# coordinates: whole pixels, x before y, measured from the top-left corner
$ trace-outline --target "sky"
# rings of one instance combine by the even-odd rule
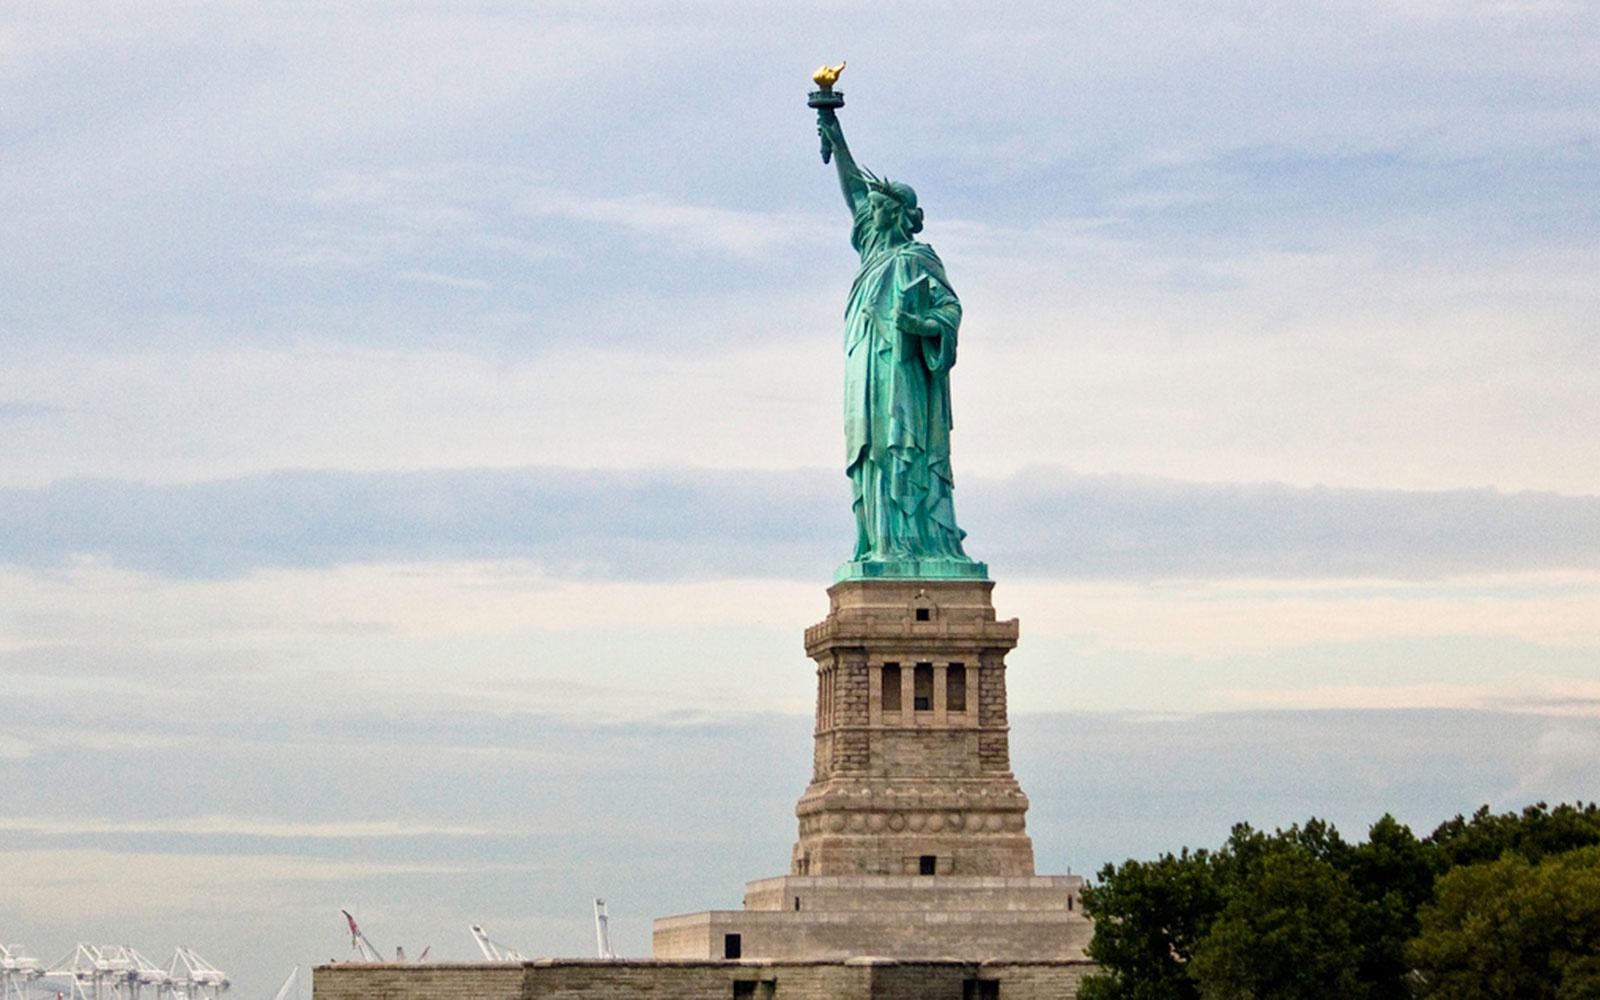
[[[846,59],[842,121],[860,163],[913,186],[965,312],[954,384],[956,513],[1023,640],[1009,660],[1014,759],[1042,872],[1094,872],[1105,862],[1220,842],[1236,819],[1271,828],[1321,815],[1357,839],[1386,811],[1424,833],[1457,813],[1600,795],[1600,6],[1577,0],[1071,3],[393,2],[58,2],[0,7],[0,938],[50,962],[80,942],[131,944],[160,962],[182,943],[232,974],[235,997],[268,997],[292,967],[350,956],[339,908],[351,909],[378,946],[471,960],[470,921],[527,955],[590,954],[592,898],[606,896],[619,952],[646,955],[651,917],[739,904],[741,882],[783,872],[808,767],[812,679],[801,641],[853,539],[840,429],[842,309],[855,266],[845,210],[804,101],[816,65]]]

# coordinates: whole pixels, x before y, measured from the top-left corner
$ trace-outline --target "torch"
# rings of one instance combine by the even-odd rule
[[[832,89],[844,67],[846,62],[842,61],[837,67],[830,67],[825,64],[814,73],[813,80],[819,89],[811,92],[808,99],[808,106],[817,110],[819,126],[833,117],[836,109],[844,106],[844,95]],[[825,164],[830,162],[833,150],[825,134],[821,141],[821,158]]]

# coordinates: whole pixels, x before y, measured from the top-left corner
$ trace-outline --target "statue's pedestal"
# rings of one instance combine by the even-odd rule
[[[1028,803],[1010,770],[1004,656],[1017,642],[1017,621],[996,621],[987,580],[850,580],[830,587],[830,615],[804,635],[808,654],[818,663],[818,698],[813,781],[798,802],[799,834],[790,869],[795,875],[896,875],[1031,876],[1034,872],[1031,842],[1024,831]]]
[[[1068,961],[1082,959],[1093,930],[1077,899],[1084,880],[1077,876],[1032,877],[890,876],[790,876],[747,883],[744,910],[704,912],[658,919],[654,922],[653,957],[660,959],[754,958],[776,960],[834,961],[866,956],[900,959],[955,959],[975,961]]]
[[[995,619],[988,579],[848,578],[829,588],[830,614],[805,634],[807,653],[817,662],[817,699],[813,779],[796,806],[800,826],[788,876],[747,883],[743,909],[669,917],[655,921],[653,953],[656,958],[844,959],[852,957],[1079,960],[1092,932],[1077,900],[1083,879],[1073,876],[1037,877],[1024,819],[1029,804],[1010,770],[1004,657],[1017,642],[1018,623]]]

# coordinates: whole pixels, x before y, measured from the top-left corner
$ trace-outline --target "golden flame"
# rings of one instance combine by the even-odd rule
[[[813,75],[813,80],[820,88],[830,89],[836,82],[846,63],[842,61],[837,67],[830,67],[825,64],[818,69]]]

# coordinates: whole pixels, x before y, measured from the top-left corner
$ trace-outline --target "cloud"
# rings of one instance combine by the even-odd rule
[[[1416,579],[1459,574],[1600,566],[1600,498],[1542,493],[1505,493],[1491,489],[1434,491],[1372,490],[1256,484],[1213,484],[1116,477],[1083,477],[1041,468],[995,485],[968,528],[1012,571],[1044,576],[1063,574],[1079,577],[1386,577]]]
[[[559,835],[547,839],[338,837],[338,854],[326,840],[264,845],[265,850],[152,850],[129,847],[132,828],[195,827],[205,819],[133,818],[73,848],[0,851],[0,875],[8,889],[0,908],[72,919],[186,909],[265,912],[292,899],[294,912],[330,912],[344,900],[405,903],[404,886],[438,888],[426,902],[441,922],[535,885],[584,905],[583,888],[630,880],[620,909],[639,917],[711,904],[750,877],[782,871],[794,832],[790,807],[804,787],[809,759],[809,720],[797,714],[682,727],[579,725],[544,734],[519,723],[524,743],[593,746],[560,782],[506,769],[468,768],[449,754],[414,754],[405,769],[371,768],[376,757],[355,760],[364,773],[331,789],[334,769],[308,771],[294,739],[245,753],[276,800],[298,811],[286,827],[371,829],[388,821],[366,818],[405,810],[404,826],[509,828],[506,815],[559,817]],[[1240,819],[1271,828],[1321,815],[1353,834],[1389,811],[1422,832],[1488,801],[1498,811],[1528,802],[1515,790],[1525,774],[1544,773],[1537,793],[1554,801],[1593,797],[1593,774],[1578,765],[1600,736],[1596,719],[1550,719],[1492,711],[1258,711],[1163,719],[1080,713],[1027,714],[1013,706],[1012,750],[1018,777],[1032,802],[1029,824],[1043,872],[1092,871],[1103,862],[1220,842]],[[384,718],[392,747],[431,746],[439,720],[423,713]],[[127,782],[165,759],[109,755],[76,764],[101,769],[110,788]],[[730,834],[723,814],[703,807],[719,791],[742,795],[744,823]],[[493,726],[465,738],[518,739],[508,726]]]
[[[556,575],[607,578],[689,578],[708,575],[790,575],[816,569],[807,558],[819,553],[820,527],[828,523],[824,493],[804,474],[629,472],[542,469],[361,475],[332,472],[286,472],[208,484],[156,487],[100,481],[74,481],[38,491],[7,493],[1,515],[9,558],[49,565],[84,556],[108,558],[119,565],[181,575],[230,575],[273,566],[329,566],[344,562],[503,557],[536,559]]]
[[[1556,716],[1579,716],[1600,717],[1600,681],[1568,677],[1519,676],[1515,679],[1489,684],[1396,684],[1380,686],[1313,686],[1297,689],[1220,691],[1219,696],[1251,709],[1329,710],[1334,709],[1488,709]]]
[[[404,280],[436,285],[451,289],[477,291],[487,290],[492,287],[490,283],[481,279],[418,271],[405,271],[396,276]]]
[[[463,860],[438,863],[379,860],[347,860],[261,854],[205,854],[128,852],[88,848],[69,850],[0,851],[0,879],[7,887],[5,905],[38,921],[63,919],[94,920],[154,913],[250,911],[267,914],[284,905],[292,890],[310,883],[331,888],[379,878],[433,879],[442,876],[465,876],[490,872],[526,872],[538,867],[527,864],[486,864]]]
[[[840,228],[833,219],[813,214],[761,212],[681,203],[652,193],[625,197],[584,198],[557,192],[544,192],[524,198],[521,210],[533,216],[551,216],[587,223],[597,223],[649,237],[659,237],[683,248],[714,251],[744,257],[792,252],[792,245],[821,247],[837,242]]]
[[[1540,735],[1534,747],[1531,762],[1509,794],[1514,800],[1558,802],[1566,800],[1575,788],[1592,787],[1595,761],[1600,758],[1600,732],[1584,727],[1581,721],[1575,719],[1569,724],[1552,726]],[[1592,790],[1586,794],[1590,802],[1600,798],[1600,790]]]
[[[1028,822],[1043,872],[1069,864],[1087,874],[1104,861],[1153,857],[1159,852],[1221,844],[1233,823],[1244,821],[1269,829],[1320,816],[1356,837],[1387,812],[1423,836],[1456,814],[1470,814],[1483,803],[1498,811],[1518,809],[1539,797],[1552,802],[1594,799],[1596,788],[1592,765],[1585,770],[1563,755],[1600,739],[1600,719],[1557,719],[1509,712],[1446,710],[1216,712],[1187,719],[1153,719],[1116,715],[1063,714],[1015,716],[1012,733],[1014,769],[1033,803]],[[1537,785],[1526,779],[1545,760],[1564,760]]]
[[[0,450],[11,459],[0,468],[2,485],[41,485],[70,476],[192,482],[286,468],[340,469],[357,472],[535,465],[606,467],[689,465],[779,468],[821,464],[839,451],[836,436],[816,432],[837,422],[836,370],[814,360],[834,357],[832,338],[773,336],[772,324],[797,311],[788,300],[736,299],[698,302],[693,318],[672,328],[676,350],[640,352],[615,348],[618,330],[656,324],[657,305],[635,299],[592,305],[587,323],[615,327],[598,345],[590,342],[591,326],[564,328],[560,347],[538,357],[499,357],[466,351],[361,349],[310,339],[285,352],[247,349],[126,355],[60,355],[0,370],[6,394],[53,411],[27,420],[0,422]],[[758,342],[723,351],[705,343],[737,330]],[[521,336],[516,319],[501,317],[496,328],[510,338]]]
[[[0,830],[57,837],[104,837],[156,834],[176,834],[212,837],[229,835],[265,838],[336,839],[443,837],[482,837],[498,832],[481,826],[408,822],[399,820],[310,822],[277,818],[213,815],[192,815],[151,820],[117,820],[79,816],[47,817],[15,816],[0,818]]]
[[[0,169],[0,215],[29,252],[0,263],[1,333],[17,348],[72,336],[148,346],[161,316],[249,317],[250,337],[266,339],[324,318],[331,335],[356,338],[429,338],[431,319],[464,309],[460,295],[431,300],[395,272],[433,273],[492,285],[478,305],[574,308],[615,294],[620,283],[674,300],[676,289],[780,288],[796,279],[791,251],[822,235],[815,213],[838,210],[802,101],[809,53],[839,43],[839,25],[772,6],[711,4],[649,13],[621,8],[346,6],[294,19],[223,4],[203,9],[157,4],[109,17],[91,5],[61,3],[47,14],[7,11],[9,71],[0,84],[13,142]],[[1316,247],[1353,226],[1403,260],[1444,252],[1481,254],[1535,237],[1572,250],[1594,229],[1593,73],[1578,53],[1592,49],[1597,27],[1582,8],[1551,6],[1516,14],[1467,4],[1400,12],[1349,2],[1268,18],[1252,5],[1166,3],[1136,15],[1115,7],[1058,11],[1025,4],[973,34],[962,10],[917,11],[918,44],[905,44],[902,4],[850,17],[852,121],[867,161],[928,188],[932,218],[1117,220],[1117,235],[1204,261],[1288,244]],[[983,87],[908,87],[932,65],[985,66]],[[768,268],[719,266],[765,254]],[[828,238],[847,256],[841,223]]]
[[[0,560],[41,570],[87,560],[174,576],[233,576],[278,567],[327,567],[345,563],[505,559],[529,561],[555,578],[665,580],[754,577],[815,580],[843,558],[849,523],[835,475],[823,471],[617,470],[522,468],[363,474],[305,470],[173,486],[75,478],[38,489],[0,490]],[[972,551],[1009,575],[1072,579],[1255,577],[1431,579],[1454,575],[1600,568],[1600,498],[1488,490],[1384,491],[1075,476],[1058,470],[1036,470],[1007,479],[968,481],[961,493]]]
[[[1600,573],[1557,573],[1453,578],[1449,580],[1289,580],[1279,579],[1019,581],[1002,577],[1005,613],[1019,615],[1031,640],[1015,654],[1031,663],[1081,664],[1077,698],[1158,699],[1166,706],[1191,701],[1214,706],[1218,690],[1269,688],[1333,682],[1351,686],[1387,686],[1424,681],[1458,686],[1489,678],[1510,680],[1545,673],[1582,677],[1592,672],[1594,650],[1600,646]],[[1159,695],[1138,682],[1165,678]],[[1017,682],[1034,685],[1039,680],[1024,671]],[[1245,670],[1248,681],[1228,668]]]
[[[47,405],[32,403],[12,401],[0,401],[0,422],[9,421],[21,421],[39,417],[48,417],[58,412],[58,408]]]

